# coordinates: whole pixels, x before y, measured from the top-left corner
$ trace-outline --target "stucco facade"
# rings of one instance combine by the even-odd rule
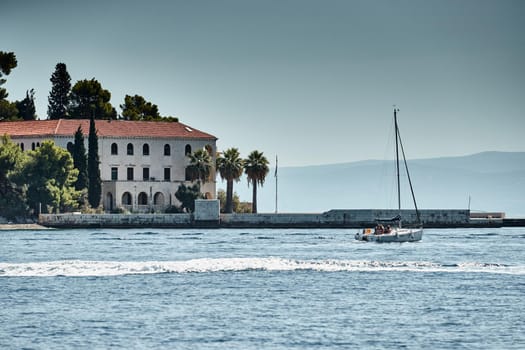
[[[179,204],[174,195],[180,184],[192,185],[186,177],[186,169],[189,164],[188,154],[200,149],[206,149],[212,157],[213,164],[215,164],[216,146],[216,137],[192,128],[181,123],[156,122],[116,121],[100,120],[96,122],[102,184],[102,195],[101,202],[105,210],[109,212],[121,208],[134,212],[161,212],[170,205]],[[6,134],[25,151],[37,148],[45,140],[51,140],[61,147],[70,150],[74,140],[74,133],[81,125],[85,138],[86,151],[88,147],[87,135],[89,128],[89,120],[67,120],[49,121],[12,122],[0,123],[0,134]],[[215,198],[216,191],[215,174],[213,169],[210,182],[201,185],[201,191],[209,199]]]

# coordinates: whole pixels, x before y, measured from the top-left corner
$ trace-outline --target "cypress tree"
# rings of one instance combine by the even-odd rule
[[[75,190],[83,190],[88,188],[88,181],[87,160],[86,151],[84,143],[84,138],[81,126],[79,126],[75,134],[75,138],[72,153],[73,160],[74,166],[79,172],[77,180],[75,183]]]
[[[15,102],[19,113],[19,117],[25,120],[37,120],[36,111],[34,100],[34,96],[35,94],[34,89],[30,89],[32,90],[26,91],[26,98],[20,101]]]
[[[95,126],[95,122],[93,116],[90,119],[90,127],[88,139],[89,146],[88,155],[88,201],[92,208],[98,208],[101,197],[101,184],[100,171],[99,164],[100,164],[98,152],[98,139],[97,132]]]
[[[52,86],[48,99],[49,104],[48,107],[48,118],[53,119],[68,118],[68,110],[70,103],[71,79],[64,63],[57,63],[55,70],[50,79]]]

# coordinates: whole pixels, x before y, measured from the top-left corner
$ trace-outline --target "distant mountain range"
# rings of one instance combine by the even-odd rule
[[[501,211],[506,212],[507,217],[525,217],[525,152],[485,152],[467,156],[409,160],[408,164],[419,208],[424,209],[440,208],[447,209],[459,209],[468,208],[470,196],[472,211]],[[331,209],[388,208],[397,208],[394,161],[370,160],[350,163],[327,165],[296,167],[279,167],[278,172],[278,212],[323,212]],[[271,169],[264,185],[258,192],[258,204],[259,212],[275,212],[275,169]],[[403,169],[401,173],[403,207],[413,208],[406,175]],[[244,179],[234,185],[234,191],[238,193],[242,201],[251,201],[251,190]],[[218,182],[217,187],[226,189],[225,183]]]

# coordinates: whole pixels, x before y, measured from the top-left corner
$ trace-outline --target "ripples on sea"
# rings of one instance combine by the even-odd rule
[[[422,241],[417,243],[385,244],[358,242],[353,239],[354,230],[174,230],[149,228],[141,230],[78,230],[0,231],[0,349],[36,348],[55,349],[81,348],[252,349],[422,348],[452,348],[523,349],[525,344],[525,228],[426,230]]]

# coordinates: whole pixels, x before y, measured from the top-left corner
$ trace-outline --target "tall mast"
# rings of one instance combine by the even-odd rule
[[[397,111],[399,111],[399,109],[394,106],[394,114],[395,132],[396,154],[396,167],[397,183],[398,205],[398,213],[399,217],[401,217],[401,207],[400,186],[400,181],[399,160],[399,133],[397,119]],[[400,218],[399,224],[400,228],[401,226],[401,220]]]
[[[278,211],[278,158],[276,154],[275,176],[274,174],[275,178],[275,212],[277,215]]]

